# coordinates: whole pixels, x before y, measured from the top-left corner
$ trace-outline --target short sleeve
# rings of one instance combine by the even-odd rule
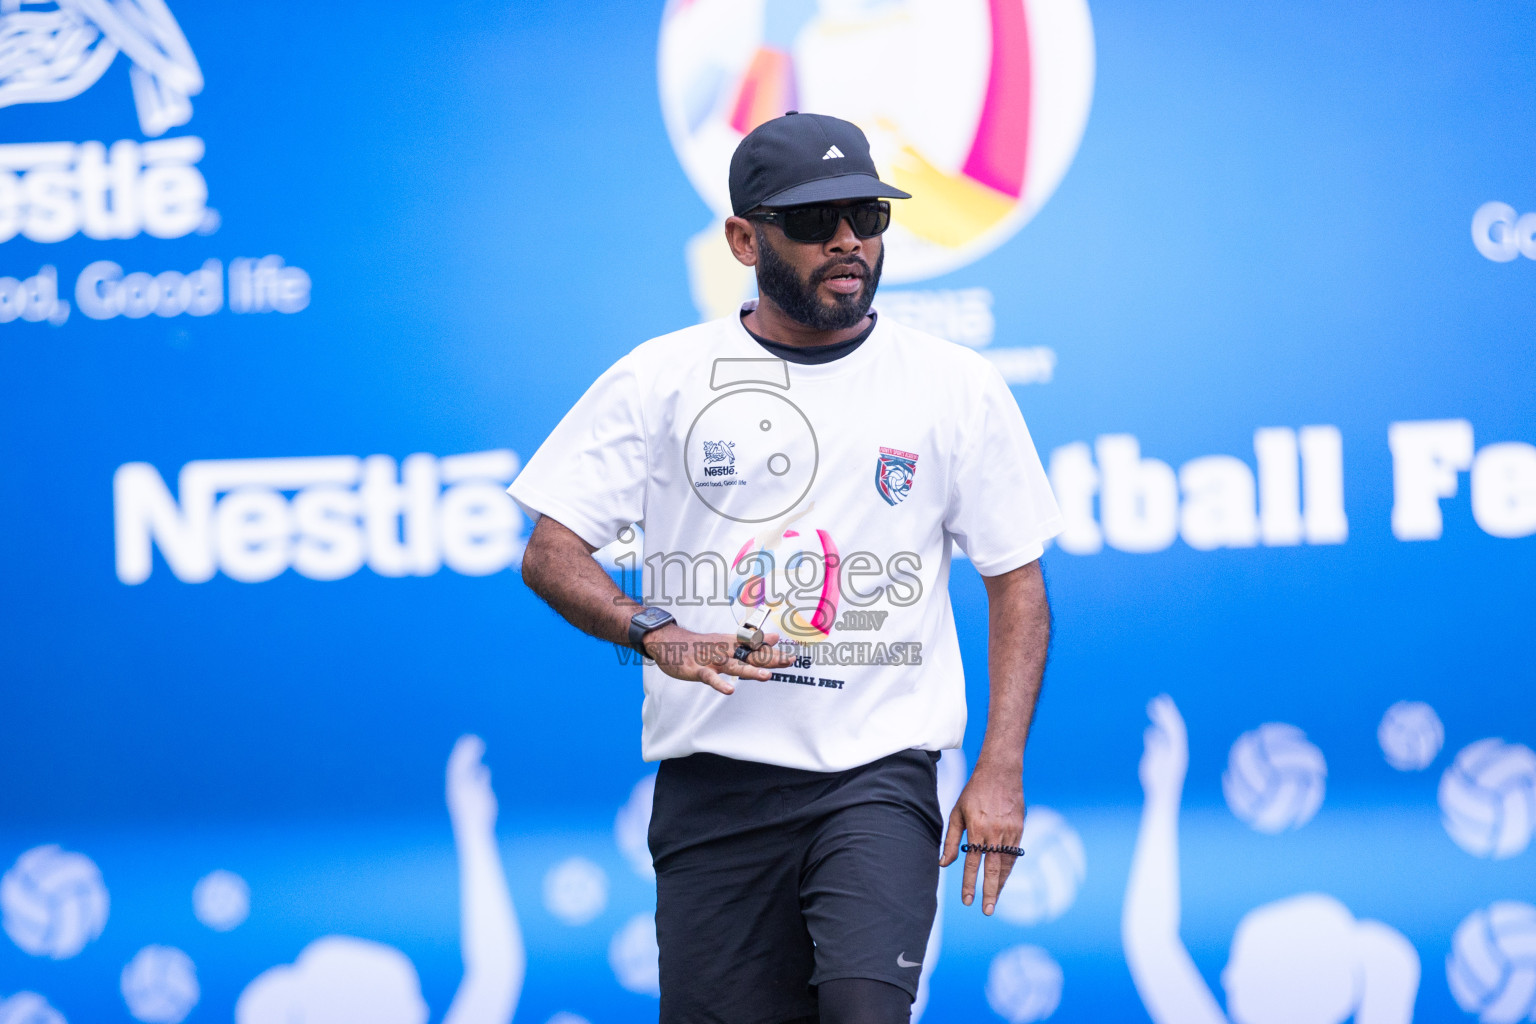
[[[647,473],[646,446],[640,388],[631,358],[625,357],[603,374],[567,413],[526,464],[507,491],[532,521],[547,514],[595,547],[606,546],[624,528],[643,519]]]
[[[1039,457],[1016,401],[998,371],[988,363],[983,369],[980,398],[960,434],[944,526],[982,575],[995,577],[1039,558],[1046,542],[1062,529],[1062,518]]]

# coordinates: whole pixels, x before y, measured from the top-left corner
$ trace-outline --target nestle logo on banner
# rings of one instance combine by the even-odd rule
[[[204,583],[220,571],[236,581],[254,583],[271,579],[290,569],[313,580],[335,580],[353,575],[365,565],[381,577],[432,576],[444,566],[464,575],[488,575],[518,563],[524,543],[522,516],[505,490],[520,465],[515,452],[501,449],[442,457],[418,452],[398,463],[387,455],[206,460],[187,463],[180,472],[175,497],[153,465],[140,462],[121,465],[113,479],[117,577],[125,584],[141,584],[151,575],[154,549],[159,549],[174,577],[186,583]]]
[[[206,207],[207,184],[195,165],[205,155],[202,139],[188,136],[137,143],[129,139],[113,143],[109,150],[102,142],[17,143],[0,145],[0,243],[19,235],[40,243],[60,242],[82,232],[92,239],[123,239],[146,233],[159,238],[183,237],[195,231],[212,232],[218,225],[218,215]]]
[[[11,0],[0,5],[0,38],[5,40],[5,62],[0,67],[0,105],[68,100],[84,92],[101,79],[121,51],[130,60],[129,77],[142,131],[152,138],[191,120],[190,97],[201,92],[204,82],[198,63],[174,16],[161,0],[123,4],[84,2],[40,3],[35,0]]]
[[[142,143],[124,139],[107,147],[103,142],[49,142],[0,145],[0,242],[19,234],[38,242],[57,242],[80,232],[97,239],[128,238],[143,232],[167,239],[217,227],[217,216],[206,210],[207,185],[195,165],[205,152],[201,139],[187,137]],[[0,70],[0,106],[61,101],[80,95],[100,80],[121,52],[129,61],[128,75],[141,129],[151,139],[188,122],[193,112],[190,97],[201,92],[205,81],[194,55],[170,10],[161,2],[131,4],[131,17],[108,3],[24,4],[0,3],[0,37],[5,44]]]

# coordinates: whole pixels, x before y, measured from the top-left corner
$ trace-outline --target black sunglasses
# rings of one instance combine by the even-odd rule
[[[830,240],[837,232],[842,219],[847,218],[857,238],[866,239],[881,235],[890,225],[891,210],[890,203],[884,200],[876,200],[845,207],[827,204],[798,206],[790,208],[749,213],[744,215],[748,219],[778,224],[790,240],[807,243],[821,243]]]

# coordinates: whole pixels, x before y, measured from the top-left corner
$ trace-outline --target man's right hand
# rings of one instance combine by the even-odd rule
[[[768,681],[772,670],[792,664],[795,656],[776,647],[780,639],[778,634],[767,634],[763,645],[744,662],[732,657],[737,641],[733,634],[701,634],[688,631],[674,622],[647,634],[641,641],[647,656],[653,659],[664,673],[678,679],[700,681],[725,694],[734,693],[735,685],[728,677]]]

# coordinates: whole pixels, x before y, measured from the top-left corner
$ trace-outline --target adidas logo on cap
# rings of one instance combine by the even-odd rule
[[[768,119],[744,135],[731,157],[729,184],[732,211],[741,216],[760,206],[785,207],[844,199],[909,198],[909,194],[879,180],[866,137],[856,124],[825,115],[803,113]],[[0,0],[1,8],[14,0]]]

